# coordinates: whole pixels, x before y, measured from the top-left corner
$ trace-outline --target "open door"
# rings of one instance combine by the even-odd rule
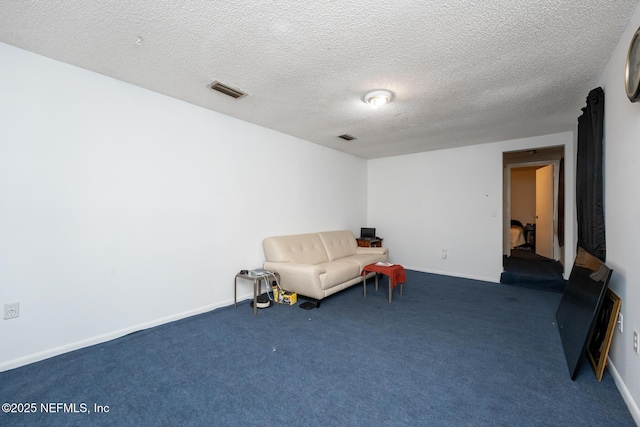
[[[554,259],[554,165],[552,164],[536,169],[536,199],[535,203],[536,207],[536,230],[535,241],[536,254],[550,259]]]

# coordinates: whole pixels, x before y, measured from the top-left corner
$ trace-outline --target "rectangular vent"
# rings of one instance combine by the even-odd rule
[[[234,98],[241,98],[247,94],[237,89],[232,88],[229,86],[221,83],[215,80],[210,87],[212,89]]]
[[[338,136],[338,137],[347,141],[355,140],[356,138],[353,136],[349,134],[345,134]]]

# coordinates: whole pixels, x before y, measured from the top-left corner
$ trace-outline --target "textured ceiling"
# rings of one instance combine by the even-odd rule
[[[594,87],[639,0],[535,0],[368,0],[267,0],[172,0],[85,0],[3,0],[0,4],[0,41],[182,100],[364,158],[374,158],[574,130],[588,91]],[[385,88],[396,94],[393,102],[377,110],[361,102],[365,92]],[[234,100],[207,87],[216,79],[246,92],[248,96]],[[346,132],[358,138],[348,142],[336,137]]]

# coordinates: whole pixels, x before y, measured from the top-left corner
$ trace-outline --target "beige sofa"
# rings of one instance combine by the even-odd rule
[[[348,230],[342,230],[305,234],[271,237],[264,239],[263,245],[266,261],[264,265],[265,269],[279,273],[281,288],[317,300],[315,305],[319,305],[319,300],[362,281],[360,274],[365,265],[381,261],[388,262],[388,249],[381,247],[358,247],[357,242],[352,232]],[[371,277],[375,273],[371,273],[366,276]]]

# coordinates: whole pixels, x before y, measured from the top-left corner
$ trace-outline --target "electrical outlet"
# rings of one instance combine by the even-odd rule
[[[623,332],[623,314],[621,313],[618,314],[618,319],[617,324],[618,322],[618,328],[620,332]]]
[[[446,259],[447,257],[447,250],[445,249],[443,249],[441,255],[442,259]]]
[[[635,329],[633,332],[633,347],[634,351],[638,354],[640,354],[640,349],[638,332]]]
[[[5,320],[19,317],[19,302],[14,302],[16,303],[8,303],[4,305],[4,318]]]

